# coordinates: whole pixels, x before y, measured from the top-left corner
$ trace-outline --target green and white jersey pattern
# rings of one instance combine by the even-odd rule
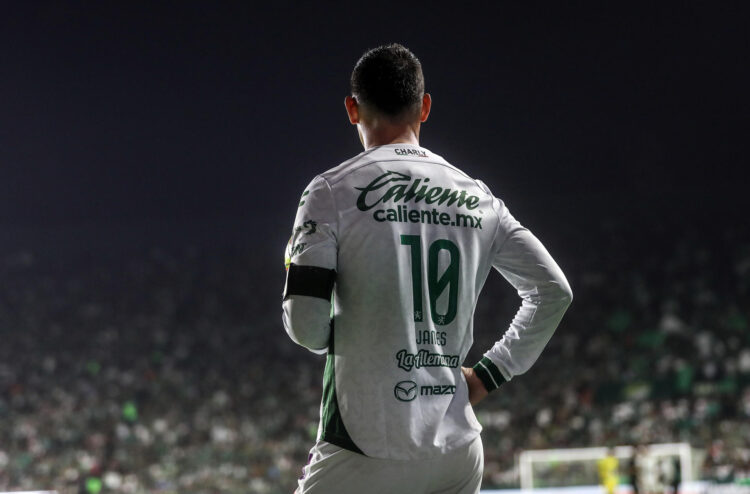
[[[490,390],[528,369],[538,357],[557,326],[571,300],[570,289],[562,272],[538,240],[515,220],[504,205],[482,182],[471,178],[427,149],[403,143],[375,147],[314,178],[302,195],[287,255],[291,275],[306,270],[332,272],[333,311],[326,292],[310,285],[320,278],[308,277],[284,297],[284,325],[293,340],[317,352],[327,352],[319,439],[377,458],[418,459],[434,457],[470,443],[482,430],[468,401],[468,389],[460,369],[473,340],[473,315],[480,291],[493,265],[517,289],[523,303],[509,328],[481,328],[496,330],[502,337],[474,368]]]

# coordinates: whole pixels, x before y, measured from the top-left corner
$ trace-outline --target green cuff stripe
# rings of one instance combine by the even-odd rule
[[[500,385],[506,381],[504,377],[497,366],[487,357],[483,357],[480,361],[482,363],[487,367],[494,380]]]
[[[473,368],[478,376],[485,386],[485,388],[489,391],[496,389],[505,382],[505,378],[504,378],[495,364],[489,359],[487,357],[483,357]]]
[[[490,376],[488,371],[486,371],[478,362],[474,367],[474,371],[477,376],[482,382],[485,388],[488,392],[496,389],[496,385],[493,382]]]

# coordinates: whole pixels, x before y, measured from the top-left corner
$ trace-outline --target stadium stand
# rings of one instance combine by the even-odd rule
[[[0,267],[0,491],[46,489],[68,492],[226,492],[291,493],[311,446],[317,423],[324,360],[290,343],[281,325],[279,301],[283,279],[282,258],[270,260],[250,247],[192,247],[119,249],[115,252],[71,251],[63,254],[34,246],[2,254]],[[750,332],[748,326],[750,299],[750,242],[741,226],[712,231],[650,232],[650,243],[622,242],[634,227],[612,224],[601,228],[585,251],[563,252],[558,256],[575,290],[575,303],[540,360],[527,375],[516,378],[478,407],[477,414],[484,427],[485,488],[519,488],[517,457],[521,450],[685,441],[707,452],[700,476],[703,480],[733,480],[750,477]],[[489,281],[476,312],[474,358],[490,345],[515,311],[517,300],[498,275]]]

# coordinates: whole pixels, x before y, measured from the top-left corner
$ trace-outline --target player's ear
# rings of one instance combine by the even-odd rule
[[[355,125],[360,122],[359,107],[357,102],[355,98],[351,96],[345,96],[345,105],[348,116],[351,124]]]
[[[420,116],[420,122],[425,122],[429,115],[431,108],[431,95],[428,93],[424,93],[422,100],[422,104]]]

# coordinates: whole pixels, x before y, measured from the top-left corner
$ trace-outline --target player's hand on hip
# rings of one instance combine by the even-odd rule
[[[467,367],[461,367],[461,369],[467,382],[469,391],[469,400],[471,405],[475,406],[487,396],[488,392],[482,382],[476,374],[473,368]]]

